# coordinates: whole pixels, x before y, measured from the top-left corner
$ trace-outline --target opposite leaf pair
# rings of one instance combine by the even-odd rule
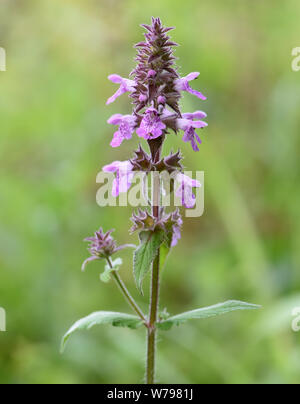
[[[158,323],[158,328],[167,331],[175,325],[180,325],[189,320],[196,319],[204,319],[221,315],[235,311],[242,310],[252,310],[259,309],[260,306],[238,301],[230,301],[220,304],[183,313],[182,314],[170,317]],[[63,338],[61,349],[63,351],[68,340],[71,335],[78,330],[90,330],[94,325],[109,324],[118,327],[127,327],[132,329],[136,329],[142,326],[143,324],[139,317],[123,313],[105,312],[97,312],[92,314],[87,317],[80,320],[73,325]]]

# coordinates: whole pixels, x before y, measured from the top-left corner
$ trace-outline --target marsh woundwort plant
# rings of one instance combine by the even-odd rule
[[[111,143],[111,147],[119,147],[126,140],[131,139],[134,134],[145,140],[149,149],[148,153],[140,146],[134,153],[133,157],[125,161],[117,161],[105,166],[102,170],[116,174],[111,192],[115,197],[129,190],[136,172],[176,174],[177,185],[172,184],[171,191],[181,198],[182,206],[187,209],[193,208],[196,202],[193,189],[202,186],[199,182],[185,175],[183,171],[181,151],[163,157],[163,145],[166,137],[183,132],[183,141],[190,144],[196,153],[202,141],[195,130],[207,127],[205,112],[200,111],[185,113],[181,110],[180,101],[183,92],[188,92],[203,101],[207,98],[191,87],[190,82],[198,78],[199,72],[191,73],[184,77],[179,76],[175,63],[174,48],[178,45],[167,35],[173,28],[164,27],[159,18],[152,18],[152,25],[141,25],[146,30],[145,40],[137,44],[137,65],[130,75],[130,80],[115,74],[109,76],[109,80],[120,86],[116,93],[106,102],[110,104],[123,94],[128,93],[133,105],[133,112],[127,115],[115,114],[108,120],[109,124],[118,126]],[[128,244],[118,246],[112,236],[112,230],[105,233],[102,228],[91,237],[85,240],[90,243],[89,249],[90,257],[82,264],[83,271],[90,262],[100,260],[106,263],[105,270],[101,275],[101,280],[107,282],[112,278],[116,283],[136,315],[103,311],[94,313],[74,324],[63,338],[63,347],[72,333],[79,329],[88,329],[97,324],[110,324],[134,329],[145,326],[147,333],[146,383],[151,384],[155,383],[155,364],[157,331],[168,331],[171,327],[180,325],[190,319],[201,319],[219,315],[237,310],[255,309],[259,306],[237,301],[230,301],[213,306],[194,310],[173,316],[159,310],[160,274],[170,250],[176,246],[181,236],[181,229],[183,222],[179,209],[168,211],[161,203],[164,187],[160,175],[156,175],[152,185],[152,197],[148,208],[133,213],[131,233],[138,232],[140,243],[138,247]],[[120,276],[121,258],[111,258],[125,248],[134,248],[133,272],[138,290],[142,293],[143,281],[146,275],[151,271],[151,287],[149,313],[145,315],[128,290]]]

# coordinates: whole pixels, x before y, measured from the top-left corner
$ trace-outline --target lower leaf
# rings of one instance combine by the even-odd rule
[[[96,312],[76,322],[68,331],[64,336],[62,340],[61,347],[61,352],[63,352],[65,348],[67,342],[71,335],[78,330],[88,330],[97,325],[106,324],[110,324],[114,326],[132,328],[130,329],[135,329],[139,328],[143,324],[139,317],[123,313],[112,312],[100,311],[101,312]]]
[[[203,319],[223,315],[234,311],[243,310],[251,310],[260,309],[262,306],[247,303],[239,301],[227,301],[227,302],[204,308],[197,309],[174,316],[170,317],[166,320],[158,323],[157,327],[163,330],[167,330],[171,328],[175,325],[179,326],[183,323],[189,320],[196,319]]]

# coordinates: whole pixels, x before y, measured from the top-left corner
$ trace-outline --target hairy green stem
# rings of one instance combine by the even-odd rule
[[[160,260],[160,254],[158,254],[153,264],[152,279],[151,295],[150,312],[150,316],[148,328],[147,345],[147,361],[146,380],[147,384],[154,384],[155,380],[155,366],[156,344],[156,333],[157,335],[156,325],[158,313],[159,297],[159,282]]]
[[[150,308],[148,328],[147,337],[147,355],[146,378],[146,384],[155,384],[156,341],[156,333],[157,335],[156,323],[158,319],[159,299],[160,273],[160,249],[153,263],[152,273],[151,292]],[[160,206],[160,199],[161,195],[160,188],[160,180],[159,176],[154,177],[153,192],[153,215],[157,218],[159,218]]]
[[[127,301],[131,307],[141,319],[146,326],[147,322],[147,321],[142,311],[131,295],[126,286],[119,275],[116,271],[112,271],[112,276],[122,293]],[[112,270],[113,268],[110,258],[107,258],[107,262]]]

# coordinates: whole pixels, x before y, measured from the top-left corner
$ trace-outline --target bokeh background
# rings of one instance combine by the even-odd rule
[[[171,256],[163,276],[161,306],[173,314],[230,299],[238,299],[264,305],[260,312],[235,313],[221,318],[194,322],[160,335],[158,367],[158,381],[164,383],[300,383],[300,334],[291,331],[292,309],[300,306],[300,239],[299,138],[300,74],[291,70],[291,49],[300,45],[300,5],[298,0],[190,0],[186,2],[171,0],[144,2],[137,0],[2,0],[0,7],[0,45],[7,50],[7,72],[0,72],[0,304],[7,312],[7,333],[0,333],[0,383],[142,383],[144,373],[145,345],[144,330],[134,331],[106,326],[77,334],[71,339],[64,356],[59,354],[60,338],[74,321],[96,310],[130,311],[112,282],[106,286],[98,280],[103,265],[92,264],[84,275],[80,271],[81,262],[87,257],[86,245],[81,241],[101,226],[116,229],[115,235],[120,243],[137,241],[128,235],[130,208],[99,208],[94,200],[98,187],[95,178],[102,166],[118,159],[127,159],[139,141],[133,140],[114,150],[108,146],[114,130],[105,122],[114,113],[129,113],[130,106],[125,96],[109,107],[104,102],[117,88],[106,79],[111,72],[126,76],[133,69],[135,52],[132,45],[143,37],[139,23],[148,23],[152,15],[161,17],[165,25],[177,26],[171,37],[182,45],[177,50],[181,74],[201,70],[201,79],[192,84],[208,96],[208,101],[204,103],[186,94],[182,102],[184,111],[203,109],[208,113],[209,128],[203,134],[203,144],[199,153],[193,153],[190,146],[174,135],[169,139],[166,149],[181,147],[186,157],[185,164],[190,170],[204,170],[206,177],[206,210],[203,218],[186,220],[182,240]],[[122,275],[142,307],[147,310],[147,294],[143,300],[135,291],[131,269],[132,261],[131,252],[125,252]]]

